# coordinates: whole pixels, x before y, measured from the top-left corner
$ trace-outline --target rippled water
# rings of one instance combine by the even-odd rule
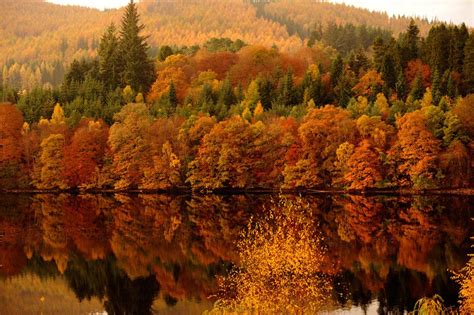
[[[79,314],[95,312],[114,314],[199,314],[212,309],[218,287],[216,279],[224,276],[240,261],[237,245],[250,220],[265,220],[266,210],[278,196],[258,195],[217,196],[213,195],[189,196],[155,195],[0,195],[0,310],[0,314]],[[419,298],[438,294],[443,297],[446,306],[455,306],[458,299],[458,287],[451,278],[450,270],[459,270],[467,261],[472,231],[471,211],[472,197],[415,196],[411,197],[377,196],[370,197],[317,195],[301,197],[313,209],[311,220],[318,225],[326,250],[322,272],[331,276],[332,285],[331,304],[325,312],[345,310],[350,313],[401,312],[412,309]]]

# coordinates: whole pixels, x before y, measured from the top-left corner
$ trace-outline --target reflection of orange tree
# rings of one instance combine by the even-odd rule
[[[223,279],[218,301],[213,312],[219,312],[223,310],[235,311],[239,313],[249,312],[264,313],[295,313],[314,312],[329,304],[328,299],[332,290],[331,280],[321,272],[321,264],[326,253],[322,245],[322,239],[317,232],[311,216],[310,207],[300,199],[293,201],[282,199],[278,204],[273,204],[266,217],[254,223],[250,222],[247,229],[238,245],[240,256],[240,267],[234,269],[227,277]]]
[[[374,199],[372,198],[367,198],[359,196],[350,196],[350,201],[343,202],[348,223],[352,231],[362,243],[368,244],[374,242],[381,232],[381,222],[382,204]]]
[[[114,220],[112,235],[110,240],[110,244],[113,252],[117,258],[117,263],[127,274],[132,279],[143,277],[150,275],[153,261],[152,239],[153,231],[153,215],[144,210],[139,200],[134,198],[116,195],[116,198],[123,203],[112,211]]]
[[[63,207],[66,199],[66,195],[53,196],[53,195],[38,196],[38,199],[42,200],[41,207],[42,214],[43,244],[44,246],[41,250],[41,256],[46,261],[54,260],[55,261],[59,271],[62,273],[66,270],[69,258],[67,243],[67,238],[65,228],[65,215]]]
[[[184,202],[182,198],[168,195],[142,195],[140,199],[144,207],[144,212],[147,217],[151,217],[153,225],[153,233],[147,236],[153,240],[153,250],[158,260],[162,263],[171,264],[180,263],[186,260],[188,256],[188,251],[190,239],[190,231],[187,225],[183,223],[184,215],[180,208]]]
[[[395,254],[392,240],[383,223],[384,207],[381,201],[377,198],[357,196],[350,196],[346,198],[337,199],[336,203],[343,207],[343,211],[337,211],[335,220],[337,223],[337,233],[343,243],[339,244],[336,252],[340,252],[340,258],[342,265],[346,268],[351,269],[355,261],[361,268],[359,276],[363,278],[364,284],[369,288],[374,291],[382,288],[389,272],[391,262],[390,256]]]
[[[199,300],[207,300],[208,296],[215,291],[215,281],[206,271],[206,269],[186,263],[187,264],[170,266],[155,265],[153,269],[156,279],[160,285],[160,291],[163,296],[170,296],[176,299]]]
[[[239,260],[235,243],[236,240],[249,215],[245,211],[246,207],[252,208],[244,196],[233,196],[227,199],[222,196],[214,195],[206,195],[204,196],[195,196],[188,204],[188,210],[190,213],[190,220],[195,226],[196,232],[200,238],[200,241],[193,242],[192,251],[197,261],[203,264],[209,264],[221,261],[228,261],[235,262]]]
[[[6,276],[18,274],[26,263],[27,258],[23,251],[20,236],[24,231],[20,223],[13,220],[13,219],[6,216],[0,216],[0,276]]]
[[[192,243],[196,241],[193,233],[195,229],[191,229],[186,212],[182,211],[185,205],[185,199],[179,196],[161,195],[142,195],[140,198],[144,207],[144,211],[149,215],[153,216],[153,234],[149,236],[153,240],[152,249],[155,258],[152,270],[156,279],[160,284],[160,290],[163,296],[170,296],[176,299],[193,299],[197,298],[203,300],[210,295],[214,288],[214,281],[212,276],[210,276],[207,269],[210,263],[203,262],[198,259],[193,259],[192,248]]]
[[[435,220],[436,215],[436,211],[431,204],[424,205],[422,198],[416,198],[412,203],[410,208],[405,211],[401,211],[399,215],[402,222],[397,236],[399,243],[398,262],[402,265],[414,270],[425,273],[429,279],[433,279],[435,273],[434,266],[430,263],[429,259],[434,247],[439,243],[441,236]]]
[[[105,226],[105,219],[103,213],[104,210],[112,206],[112,200],[99,195],[82,195],[73,197],[73,195],[67,199],[64,210],[66,215],[65,220],[65,226],[68,235],[74,243],[79,251],[87,258],[93,260],[105,258],[109,250],[108,239],[109,238],[107,226]]]

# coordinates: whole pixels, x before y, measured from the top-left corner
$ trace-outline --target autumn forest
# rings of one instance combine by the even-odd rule
[[[474,127],[474,34],[464,25],[432,24],[423,37],[415,19],[407,22],[406,28],[395,37],[389,30],[367,25],[319,23],[300,36],[307,36],[306,44],[290,49],[248,43],[240,39],[210,38],[201,46],[161,46],[152,59],[138,9],[144,7],[131,3],[126,9],[119,24],[106,27],[96,46],[97,56],[72,60],[59,84],[50,83],[20,90],[12,81],[11,68],[4,66],[2,96],[6,103],[0,105],[0,189],[140,189],[163,190],[190,188],[201,191],[221,189],[301,189],[327,188],[350,189],[419,189],[469,187],[474,180],[471,171]],[[262,15],[266,7],[255,5],[254,9]]]
[[[324,0],[127,0],[123,7],[103,10],[38,0],[0,0],[0,239],[0,310],[10,314],[316,314],[320,313],[393,314],[474,314],[474,259],[472,251],[474,183],[474,32],[472,20],[457,24],[419,16],[393,15]],[[83,1],[84,5],[95,6],[113,1]]]

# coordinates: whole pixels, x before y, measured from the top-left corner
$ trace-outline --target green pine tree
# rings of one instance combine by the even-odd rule
[[[430,30],[428,36],[425,41],[425,43],[427,50],[427,58],[429,62],[430,66],[433,71],[436,69],[441,73],[444,73],[449,67],[449,51],[450,35],[450,31],[445,24],[441,24],[438,26],[433,26]]]
[[[178,105],[178,101],[176,93],[175,88],[173,81],[170,81],[170,83],[168,95],[168,101],[171,108],[175,110]]]
[[[139,35],[144,28],[144,25],[140,24],[138,11],[135,3],[131,0],[126,9],[121,23],[120,40],[120,55],[122,59],[122,67],[121,80],[123,86],[130,85],[135,91],[147,93],[155,78],[154,66],[147,54],[149,47],[146,41],[146,37]]]
[[[121,66],[120,60],[119,49],[119,40],[116,33],[116,26],[112,23],[107,29],[103,36],[102,36],[98,51],[99,59],[99,75],[106,88],[110,91],[114,90],[120,86],[120,78],[119,76],[121,72],[120,66]]]
[[[419,74],[418,74],[415,79],[412,85],[412,89],[411,90],[410,95],[413,99],[414,100],[419,100],[423,97],[424,91],[424,89],[421,75]]]
[[[272,105],[273,95],[274,90],[273,85],[271,81],[267,79],[260,79],[259,90],[260,97],[262,105],[264,109],[270,109]]]
[[[295,92],[293,86],[293,74],[291,70],[290,69],[284,77],[280,86],[279,96],[278,98],[278,102],[280,105],[287,106],[293,105],[295,102]]]
[[[407,61],[418,58],[419,33],[419,29],[417,25],[415,23],[413,19],[411,19],[410,23],[407,30],[406,37],[407,60]]]
[[[450,71],[449,75],[446,88],[446,95],[453,99],[459,94],[458,92],[458,88],[455,80],[453,77],[453,75]]]
[[[375,68],[379,73],[381,69],[383,62],[383,58],[385,54],[386,49],[384,41],[379,35],[374,41],[373,46],[374,57],[373,58]]]
[[[202,88],[202,90],[199,99],[199,103],[201,112],[206,113],[213,115],[215,113],[213,113],[215,105],[214,98],[212,90],[212,87],[207,83],[205,83]]]
[[[457,73],[462,73],[463,69],[464,57],[464,50],[466,43],[469,38],[469,32],[465,24],[463,22],[459,28],[455,35],[453,63],[452,68],[453,70],[459,72]]]
[[[441,79],[438,71],[436,69],[433,73],[432,78],[432,85],[431,90],[434,104],[438,104],[442,96],[441,87]]]
[[[465,86],[465,93],[474,93],[474,32],[471,32],[464,48],[464,57],[463,74]]]
[[[399,71],[398,73],[396,85],[396,92],[399,99],[403,100],[406,96],[407,92],[406,81],[402,71]]]
[[[330,71],[331,79],[333,86],[335,86],[338,82],[339,79],[343,72],[344,68],[344,66],[342,58],[340,54],[338,54],[336,58],[332,63]]]
[[[171,47],[167,45],[165,45],[161,47],[160,48],[158,57],[160,61],[162,61],[166,60],[167,57],[173,55],[173,51]]]
[[[381,74],[386,86],[385,89],[395,88],[395,86],[397,79],[393,57],[389,54],[385,54],[383,58],[382,63]]]
[[[221,87],[219,92],[218,103],[223,105],[227,108],[234,104],[236,102],[231,83],[229,78],[226,78],[223,83]]]
[[[351,80],[346,70],[341,76],[336,86],[335,85],[334,91],[338,105],[342,107],[347,107],[352,95],[352,85]]]

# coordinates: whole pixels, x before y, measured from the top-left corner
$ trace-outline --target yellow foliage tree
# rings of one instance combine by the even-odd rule
[[[57,188],[62,189],[68,188],[62,178],[62,174],[63,160],[64,156],[63,151],[65,143],[65,139],[63,135],[59,134],[52,134],[41,142],[41,150],[40,161],[41,167],[40,182],[37,184],[38,188],[47,189],[53,189]]]
[[[148,189],[170,189],[175,188],[183,184],[180,173],[182,164],[180,160],[174,152],[172,147],[169,141],[167,141],[163,144],[161,155],[153,157],[153,163],[152,167],[146,168],[144,171],[144,177],[142,187]]]
[[[113,156],[113,167],[116,175],[120,178],[115,184],[115,188],[122,189],[134,187],[138,187],[142,178],[144,168],[151,162],[149,147],[148,130],[151,124],[151,117],[145,104],[128,104],[118,113],[114,117],[116,121],[110,129],[108,141],[112,150]]]

